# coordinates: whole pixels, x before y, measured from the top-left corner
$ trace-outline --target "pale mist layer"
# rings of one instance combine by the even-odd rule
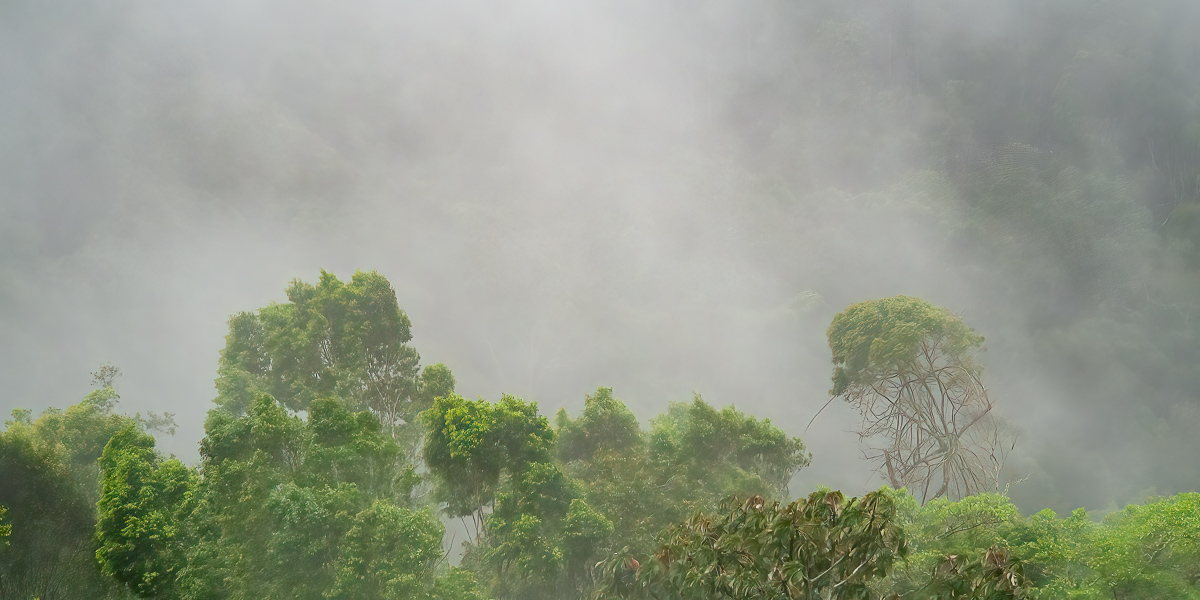
[[[1048,375],[1028,356],[1019,308],[996,304],[1001,274],[952,272],[938,215],[922,212],[922,195],[945,184],[913,139],[931,116],[920,101],[877,103],[884,111],[854,103],[833,27],[809,39],[788,28],[802,19],[780,3],[517,2],[498,7],[465,2],[409,3],[229,2],[182,4],[123,2],[48,8],[29,1],[0,8],[0,156],[1,379],[6,384],[0,408],[66,406],[86,394],[90,372],[106,361],[120,366],[124,411],[173,411],[182,428],[160,447],[194,461],[228,316],[280,300],[290,278],[315,279],[322,267],[347,279],[355,269],[377,270],[393,282],[425,363],[446,362],[465,396],[515,393],[538,401],[544,413],[580,408],[585,393],[608,385],[644,420],[697,392],[716,405],[733,404],[803,437],[815,459],[792,486],[796,494],[823,483],[855,494],[882,484],[859,457],[855,415],[840,402],[831,403],[806,433],[804,427],[828,399],[830,364],[824,334],[831,316],[852,302],[897,294],[916,295],[954,310],[989,338],[989,386],[1003,413],[1022,433],[1013,476],[1041,472],[1034,461],[1050,440],[1086,438],[1096,423],[1072,417],[1068,376]],[[980,13],[944,27],[989,23],[972,35],[1000,35],[1006,15]],[[1118,463],[1079,489],[1092,490],[1131,466]]]

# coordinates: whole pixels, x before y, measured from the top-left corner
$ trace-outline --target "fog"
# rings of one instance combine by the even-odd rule
[[[70,405],[89,391],[90,372],[105,362],[118,365],[123,411],[172,411],[181,428],[159,447],[194,463],[229,316],[282,300],[289,280],[376,269],[393,283],[424,364],[447,363],[465,396],[522,395],[551,415],[561,405],[574,412],[597,386],[609,386],[643,421],[693,394],[770,420],[804,441],[815,458],[791,487],[797,494],[823,483],[856,494],[883,484],[860,455],[853,411],[836,400],[804,431],[828,398],[830,361],[824,335],[830,318],[849,303],[898,294],[917,295],[957,313],[988,338],[986,378],[998,411],[1021,432],[1009,475],[1022,508],[1105,507],[1149,486],[1180,487],[1178,481],[1119,483],[1159,457],[1126,431],[1136,375],[1102,367],[1113,380],[1080,382],[1096,371],[1064,364],[1107,364],[1103,350],[1046,361],[1056,331],[1042,315],[1064,320],[1100,302],[1052,289],[1033,298],[1011,280],[1023,260],[959,260],[981,253],[969,236],[946,233],[958,205],[937,203],[955,168],[921,136],[949,122],[927,96],[910,92],[924,77],[910,62],[889,59],[882,84],[858,72],[857,50],[855,28],[883,24],[936,45],[1047,34],[1023,29],[1032,19],[1018,3],[961,3],[932,21],[905,25],[880,7],[854,15],[763,0],[736,2],[300,2],[224,1],[7,3],[0,7],[0,361],[0,410]],[[1121,290],[1135,289],[1150,252],[1139,230],[1101,235],[1112,243],[1089,253]],[[1043,247],[1027,247],[1051,279],[1071,279],[1075,264]],[[1000,139],[1043,147],[1036,124],[1010,127]],[[1136,181],[1128,185],[1137,224],[1156,216]],[[1195,397],[1160,402],[1186,412]],[[1012,221],[1018,243],[1025,224]]]

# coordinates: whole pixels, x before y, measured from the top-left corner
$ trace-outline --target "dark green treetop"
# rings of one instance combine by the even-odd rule
[[[12,525],[5,522],[5,520],[7,513],[7,508],[0,504],[0,540],[7,544],[6,538],[11,534],[12,529]]]

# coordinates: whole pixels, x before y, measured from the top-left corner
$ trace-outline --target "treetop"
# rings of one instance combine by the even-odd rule
[[[964,323],[959,316],[919,298],[900,295],[853,304],[834,317],[827,331],[834,366],[832,396],[841,396],[852,386],[868,381],[880,372],[903,370],[915,357],[923,342],[934,344],[943,352],[952,356],[960,357],[983,346],[984,338]]]

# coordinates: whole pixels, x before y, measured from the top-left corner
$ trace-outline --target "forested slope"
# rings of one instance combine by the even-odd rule
[[[1200,596],[1194,567],[1200,524],[1196,492],[1157,498],[1093,519],[1081,508],[1062,520],[1050,509],[1025,518],[1001,492],[1013,484],[1002,459],[1009,440],[977,435],[978,427],[1002,432],[975,358],[983,339],[949,311],[903,296],[851,305],[828,328],[835,365],[832,394],[863,410],[864,455],[895,485],[912,485],[914,493],[886,487],[853,499],[825,488],[787,505],[789,481],[812,460],[802,441],[731,406],[718,410],[700,398],[673,404],[646,429],[608,387],[589,395],[577,419],[560,409],[552,425],[536,404],[508,394],[494,402],[458,396],[450,369],[440,364],[419,369],[419,354],[407,344],[409,323],[388,282],[376,273],[357,272],[348,284],[325,272],[317,285],[293,281],[288,302],[233,316],[221,361],[220,394],[206,421],[200,464],[192,467],[158,453],[148,429],[174,430],[173,415],[124,416],[116,412],[118,370],[107,365],[95,375],[96,390],[70,409],[48,409],[35,421],[29,411],[16,410],[0,436],[0,505],[4,506],[0,582],[6,597],[279,598],[421,598],[447,600],[494,598],[947,598],[1178,598]],[[447,534],[445,519],[461,519],[468,533],[459,567],[447,561],[457,540]],[[964,423],[959,429],[941,430],[931,424],[938,419]],[[925,396],[904,390],[917,386],[942,388]]]
[[[190,8],[81,2],[53,12],[22,1],[4,6],[5,42],[13,93],[3,98],[3,217],[4,326],[14,349],[5,364],[16,406],[50,407],[82,393],[86,372],[109,360],[125,367],[132,400],[150,406],[185,381],[183,454],[198,440],[221,320],[318,267],[375,268],[393,278],[409,310],[428,324],[426,345],[475,386],[577,403],[579,383],[618,385],[639,398],[680,398],[693,389],[731,401],[748,392],[771,415],[816,412],[825,386],[823,331],[833,313],[853,302],[904,292],[967,315],[987,335],[994,382],[1017,412],[1029,482],[1013,491],[1026,510],[1125,501],[1148,489],[1187,490],[1200,474],[1190,463],[1157,460],[1194,453],[1198,224],[1197,8],[1190,2],[747,1],[736,3],[597,3],[562,11],[525,5],[494,13],[452,3],[436,11],[397,6],[337,10],[263,2],[253,9],[217,3]],[[845,469],[815,465],[826,476]]]
[[[1195,495],[1200,483],[1200,370],[1200,6],[1184,1],[1012,0],[585,2],[574,8],[358,5],[338,8],[270,1],[185,7],[80,1],[55,10],[19,0],[0,7],[0,74],[13,83],[0,106],[0,296],[11,417],[0,437],[0,596],[218,598],[544,597],[799,593],[981,597],[1175,598],[1195,596]],[[856,340],[825,337],[841,311],[861,315],[890,303],[919,315],[917,330],[960,346],[947,406],[987,406],[1010,449],[988,480],[966,465],[960,494],[921,466],[954,453],[923,437],[907,474],[894,472],[895,441],[823,452],[827,412],[800,441],[805,422],[829,400],[829,341],[835,362],[834,405],[873,419],[870,401],[871,385],[912,373],[905,361],[850,364]],[[804,564],[756,536],[785,522],[829,542]],[[111,351],[127,377],[101,376],[83,402],[62,410],[76,380]],[[872,470],[913,492],[819,489],[824,477],[859,482]],[[294,283],[265,307],[287,278],[331,265],[379,269]],[[459,567],[447,555],[447,522],[469,534]],[[172,421],[143,407],[177,412],[179,437],[150,436]],[[121,415],[115,389],[128,385],[127,401],[146,417]],[[166,441],[186,454],[180,461],[154,451]]]

